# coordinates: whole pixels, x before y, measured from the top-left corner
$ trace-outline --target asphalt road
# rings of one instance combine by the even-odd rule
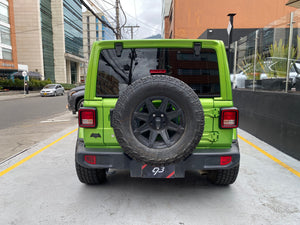
[[[56,133],[57,133],[69,126],[77,124],[77,116],[72,114],[66,107],[67,103],[67,96],[47,97],[41,97],[36,94],[32,97],[12,96],[14,98],[0,98],[0,144],[0,162],[1,162],[23,151]]]
[[[21,98],[1,101],[0,114],[1,115],[0,122],[0,129],[6,129],[11,127],[16,126],[33,121],[33,123],[44,118],[48,118],[51,116],[62,113],[66,111],[67,97],[66,95],[62,96],[52,97],[42,97],[38,96],[27,98]]]
[[[300,162],[290,157],[243,131],[239,129],[241,154],[241,162],[239,176],[234,184],[226,187],[212,185],[197,171],[188,172],[185,179],[150,179],[130,178],[128,171],[111,171],[108,176],[108,182],[103,185],[87,185],[80,183],[76,176],[74,158],[74,151],[76,140],[76,126],[70,126],[65,130],[41,142],[27,151],[0,165],[0,224],[15,224],[30,225],[34,224],[49,225],[81,224],[88,225],[100,224],[115,225],[215,225],[300,225],[300,173],[292,170],[300,171]],[[241,136],[274,157],[270,158],[240,138]],[[283,163],[275,162],[275,158]]]

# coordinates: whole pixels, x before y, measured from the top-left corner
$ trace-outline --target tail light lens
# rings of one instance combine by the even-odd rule
[[[232,160],[232,156],[221,156],[220,159],[220,165],[228,165]]]
[[[152,69],[154,70],[150,70],[150,74],[152,75],[157,74],[165,74],[166,72],[166,70],[164,69]]]
[[[96,163],[96,156],[94,155],[85,155],[85,160],[87,163],[95,165]]]
[[[238,122],[239,112],[237,108],[223,108],[222,110],[221,108],[220,119],[220,127],[223,128],[237,128],[238,126]]]
[[[88,128],[92,128],[96,127],[96,109],[92,108],[81,108],[78,112],[79,127]]]

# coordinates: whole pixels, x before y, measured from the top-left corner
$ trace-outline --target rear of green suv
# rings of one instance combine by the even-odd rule
[[[76,169],[79,180],[87,184],[98,184],[105,181],[107,169],[129,169],[132,177],[157,178],[173,178],[184,177],[187,170],[202,170],[214,184],[228,185],[235,181],[238,174],[240,157],[239,148],[236,137],[236,129],[238,125],[238,110],[233,107],[231,88],[227,59],[224,45],[222,41],[203,40],[119,40],[117,41],[100,41],[94,43],[90,59],[85,89],[84,107],[79,110],[79,129],[76,147]]]

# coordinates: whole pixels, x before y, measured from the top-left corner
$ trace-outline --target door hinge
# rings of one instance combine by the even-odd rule
[[[211,132],[210,135],[211,136],[207,139],[211,142],[216,142],[217,141],[219,137],[219,133],[217,132]]]
[[[205,111],[205,116],[208,116],[212,118],[218,118],[219,116],[219,110],[220,112],[219,108],[214,108],[206,110]]]

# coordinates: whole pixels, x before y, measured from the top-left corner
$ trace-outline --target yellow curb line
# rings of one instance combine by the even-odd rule
[[[297,176],[300,177],[300,172],[297,171],[281,161],[275,157],[265,151],[251,142],[239,135],[238,136],[239,138],[248,144],[253,147],[257,150],[259,151],[266,156],[274,161]]]
[[[76,129],[70,132],[63,136],[46,146],[37,151],[30,155],[18,162],[6,169],[0,172],[0,177],[9,172],[15,168],[19,166],[30,159],[37,155],[48,148],[65,138],[71,134],[77,131],[78,129],[77,127]]]

